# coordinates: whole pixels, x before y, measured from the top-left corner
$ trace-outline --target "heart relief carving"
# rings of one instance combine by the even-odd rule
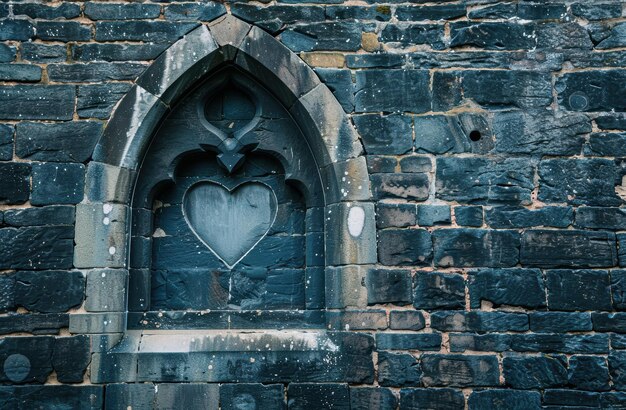
[[[230,269],[243,259],[265,236],[275,221],[277,210],[277,200],[272,188],[260,182],[245,182],[230,190],[219,183],[204,181],[192,185],[185,194],[183,200],[183,213],[188,224],[196,236]]]

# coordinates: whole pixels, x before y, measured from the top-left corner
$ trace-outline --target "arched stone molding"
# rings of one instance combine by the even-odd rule
[[[263,30],[228,15],[206,25],[199,26],[170,47],[138,78],[136,83],[117,105],[88,165],[84,201],[77,206],[74,266],[86,272],[87,280],[85,311],[70,316],[70,332],[110,335],[103,338],[100,348],[106,351],[109,338],[128,332],[126,324],[131,217],[130,207],[137,173],[150,142],[162,119],[181,97],[201,79],[225,65],[235,66],[269,89],[300,126],[318,168],[324,189],[325,216],[324,221],[326,308],[340,308],[367,305],[367,293],[363,285],[367,265],[377,262],[374,210],[363,149],[356,131],[331,92],[299,57]]]

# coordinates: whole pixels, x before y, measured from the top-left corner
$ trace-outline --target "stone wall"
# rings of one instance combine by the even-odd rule
[[[626,239],[626,178],[626,5],[619,1],[380,1],[179,2],[178,0],[145,2],[3,2],[0,6],[0,334],[0,402],[3,408],[168,408],[177,407],[268,408],[451,408],[489,409],[498,408],[626,407],[626,268],[623,244]],[[151,62],[183,35],[228,13],[263,29],[309,64],[338,100],[360,136],[365,152],[376,209],[378,264],[359,268],[361,279],[353,284],[368,300],[343,309],[330,309],[317,318],[328,331],[328,342],[338,350],[327,356],[304,351],[290,357],[301,365],[266,367],[242,353],[221,362],[220,383],[150,383],[102,383],[90,370],[96,357],[101,367],[112,339],[70,330],[70,316],[85,312],[85,289],[99,285],[87,271],[74,268],[75,207],[84,200],[85,170],[113,109]],[[246,377],[246,371],[264,375],[259,379]]]

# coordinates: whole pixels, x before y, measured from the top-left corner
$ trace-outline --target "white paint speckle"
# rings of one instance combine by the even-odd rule
[[[112,211],[113,207],[111,204],[104,204],[103,207],[103,213],[106,215],[110,213]]]
[[[116,248],[113,246],[112,245],[109,249],[109,253],[110,255],[114,255],[116,251]]]
[[[355,237],[359,237],[363,231],[365,219],[365,213],[362,207],[354,206],[350,208],[348,215],[348,229],[351,236]]]
[[[103,220],[103,224],[105,225],[109,225],[110,223],[110,219],[107,217],[106,216]]]

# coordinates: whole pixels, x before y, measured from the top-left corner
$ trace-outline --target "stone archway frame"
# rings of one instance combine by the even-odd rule
[[[94,342],[93,351],[105,351],[126,332],[129,257],[131,221],[130,206],[135,177],[152,136],[171,106],[203,77],[224,64],[231,64],[246,72],[269,89],[288,110],[300,126],[317,163],[325,193],[325,228],[326,266],[325,270],[326,308],[362,307],[367,305],[367,291],[363,285],[367,266],[377,262],[377,255],[374,207],[363,149],[357,133],[332,93],[300,58],[269,34],[230,15],[226,15],[206,25],[199,26],[172,45],[137,79],[136,83],[117,105],[87,167],[85,199],[77,206],[74,265],[87,275],[86,301],[81,311],[70,315],[70,332],[101,335],[99,342]]]

